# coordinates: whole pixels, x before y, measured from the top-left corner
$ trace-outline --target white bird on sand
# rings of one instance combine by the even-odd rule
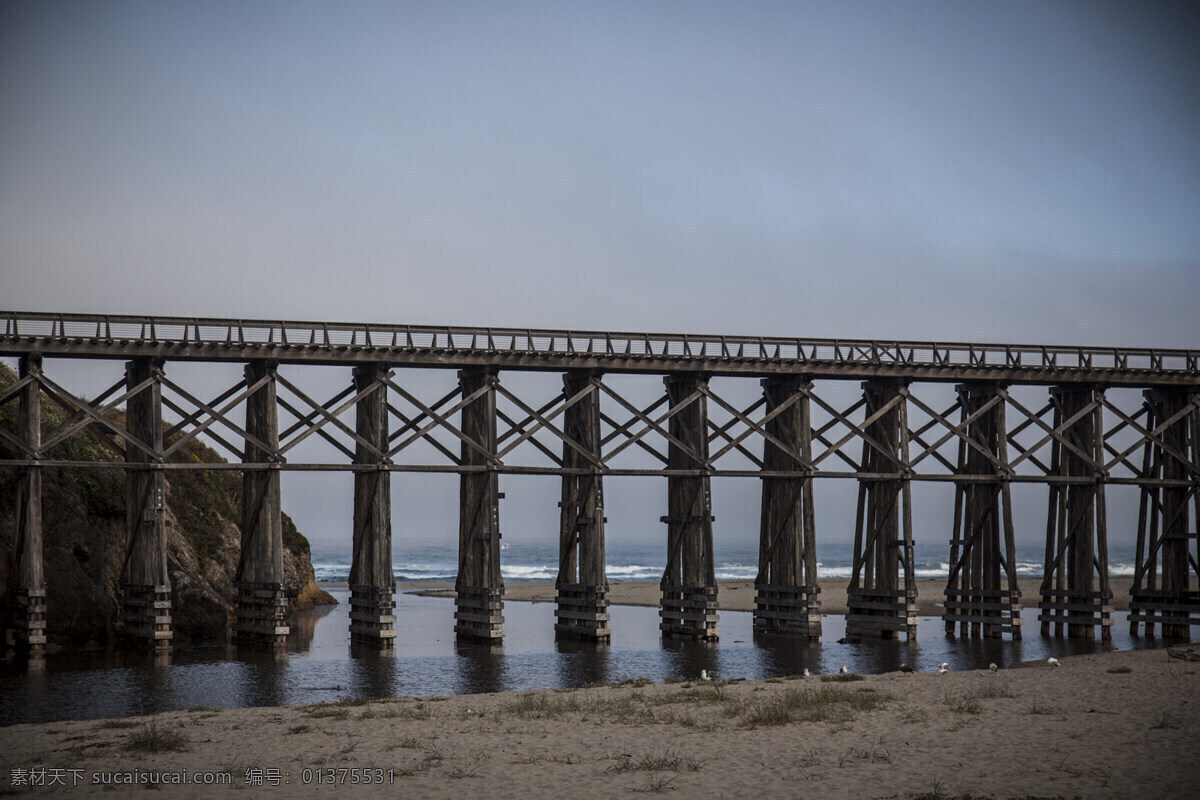
[[[711,677],[707,674],[706,670],[702,670],[700,676],[700,681],[711,681]]]
[[[990,662],[988,667],[990,671],[994,673],[998,670],[998,666],[996,663],[992,662],[991,664]]]
[[[1050,666],[1055,667],[1060,666],[1060,662],[1054,657],[1048,657],[1047,662]]]
[[[848,670],[846,665],[844,663],[839,670],[840,674],[848,674]]]
[[[949,672],[948,666],[948,662],[942,662],[938,668],[938,674],[944,674]]]
[[[811,673],[809,669],[805,668],[803,671],[803,677],[807,678],[811,677]]]

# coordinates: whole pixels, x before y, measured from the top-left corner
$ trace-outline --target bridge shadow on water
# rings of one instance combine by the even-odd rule
[[[839,643],[845,632],[841,617],[825,617],[821,642],[755,634],[749,612],[722,612],[718,645],[661,638],[656,608],[612,607],[611,613],[612,642],[604,645],[554,638],[554,604],[509,602],[504,607],[506,637],[499,647],[455,641],[452,603],[445,599],[398,594],[396,648],[388,652],[350,644],[346,590],[333,590],[341,604],[298,614],[286,651],[270,652],[239,650],[229,647],[179,648],[167,657],[117,652],[57,653],[35,664],[13,662],[0,669],[0,724],[138,715],[176,708],[273,706],[408,696],[431,696],[613,684],[637,678],[695,680],[703,669],[718,679],[784,677],[802,672],[833,673],[845,664],[851,672],[878,673],[897,670],[903,662],[927,672],[945,660],[955,670],[984,668],[992,661],[1005,669],[1021,662],[1075,654],[1158,646],[1155,638],[1129,636],[1124,613],[1114,615],[1113,642],[1041,637],[1034,608],[1024,613],[1024,640],[947,639],[940,618],[921,618],[917,640],[873,640]]]

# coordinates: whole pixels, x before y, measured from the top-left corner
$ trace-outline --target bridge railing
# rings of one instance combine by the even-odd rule
[[[998,367],[1052,370],[1068,369],[1200,373],[1200,350],[943,342],[881,341],[844,339],[577,331],[565,329],[525,329],[258,320],[43,313],[0,311],[0,341],[39,340],[72,342],[166,344],[186,346],[268,346],[304,349],[388,348],[521,355],[608,356],[630,358],[776,361],[802,364],[811,362],[868,365]]]

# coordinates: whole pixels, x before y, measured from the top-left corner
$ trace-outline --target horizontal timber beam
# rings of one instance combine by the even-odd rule
[[[193,463],[156,464],[154,468],[170,471],[243,471],[270,470],[304,472],[346,472],[369,471],[452,473],[494,471],[500,474],[561,476],[571,474],[593,474],[593,469],[508,465],[494,467],[465,465],[393,464],[370,466],[348,463],[281,463],[277,464],[231,463]],[[994,474],[948,474],[860,473],[848,471],[773,471],[746,469],[679,470],[663,469],[612,468],[600,470],[599,475],[619,477],[661,477],[709,475],[713,477],[802,477],[871,480],[891,480],[904,479],[929,482],[971,482],[994,483],[998,481]],[[126,469],[132,468],[120,462],[4,459],[0,464],[6,467],[40,466],[47,469],[77,468]],[[1082,477],[1050,475],[1013,475],[1000,480],[1015,483],[1050,484],[1093,484],[1096,480]],[[1103,482],[1111,485],[1191,487],[1196,481],[1184,479],[1165,479],[1153,480],[1135,477],[1110,477]]]
[[[596,369],[611,373],[694,373],[765,376],[791,374],[832,379],[900,378],[928,382],[987,380],[1013,384],[1095,384],[1113,386],[1200,386],[1200,350],[851,340],[833,339],[388,325],[0,311],[0,355],[75,358],[150,358],[201,361],[271,361],[283,364],[353,365],[382,362],[392,366],[461,369],[467,367],[553,371]]]

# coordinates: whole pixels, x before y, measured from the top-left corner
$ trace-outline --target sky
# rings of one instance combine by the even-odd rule
[[[0,2],[0,309],[867,338],[1179,347],[1200,347],[1200,14],[1187,3],[740,2],[73,2]],[[325,520],[295,489],[300,517]]]

